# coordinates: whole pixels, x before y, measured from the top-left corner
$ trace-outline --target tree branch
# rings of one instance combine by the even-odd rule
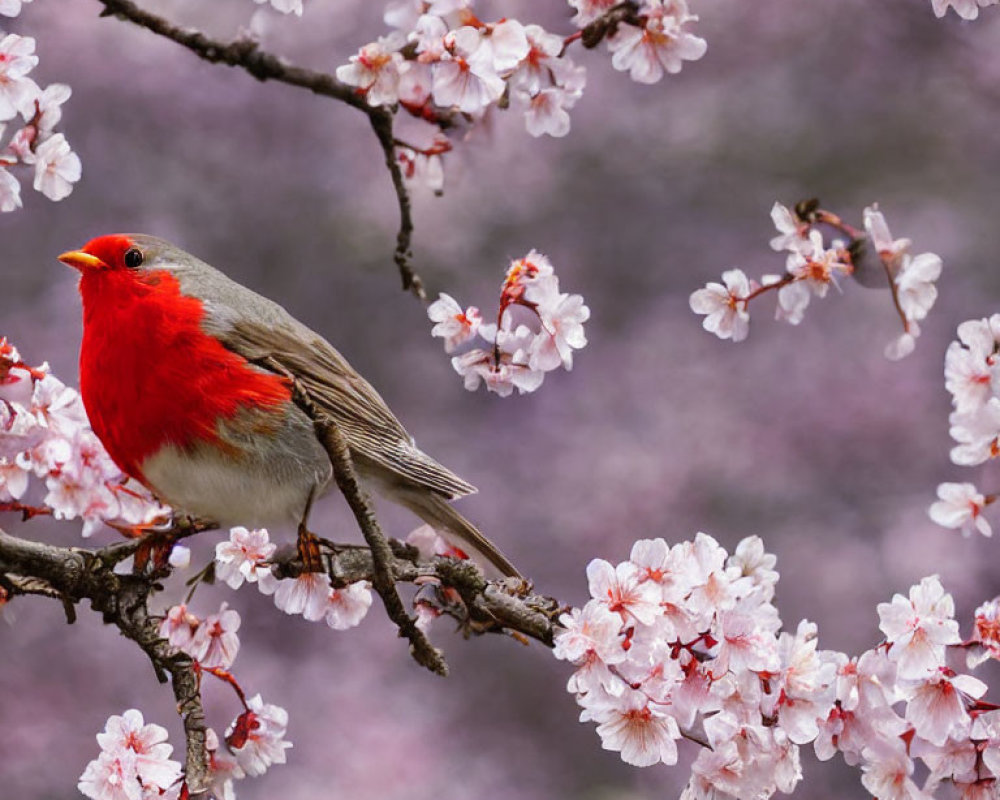
[[[205,745],[206,730],[198,677],[193,660],[187,655],[177,651],[159,636],[157,621],[149,615],[148,600],[156,586],[156,575],[118,575],[113,571],[117,553],[112,554],[119,544],[100,550],[60,547],[13,537],[0,530],[0,575],[14,595],[22,592],[19,586],[31,579],[44,581],[49,587],[45,594],[59,596],[68,608],[85,599],[90,600],[92,608],[102,614],[105,623],[115,625],[124,636],[137,643],[149,657],[158,679],[163,683],[170,679],[185,732],[186,746],[185,770],[187,785],[193,796],[208,788],[208,754]]]
[[[400,213],[400,223],[394,255],[404,290],[410,291],[421,300],[426,298],[422,281],[412,266],[411,243],[413,228],[410,200],[395,153],[392,131],[394,112],[383,106],[372,107],[360,92],[329,74],[292,65],[272,54],[260,49],[257,42],[249,38],[242,38],[227,42],[218,41],[197,30],[183,28],[162,17],[142,9],[130,0],[96,0],[104,7],[101,16],[113,16],[135,24],[184,47],[208,62],[241,68],[262,82],[271,80],[305,89],[319,95],[343,102],[366,114],[383,150],[394,188]]]
[[[326,450],[331,461],[335,480],[353,512],[370,550],[372,561],[371,582],[382,600],[388,615],[411,644],[411,655],[421,665],[442,676],[447,676],[447,665],[440,650],[434,647],[407,612],[397,591],[392,566],[392,551],[375,515],[369,498],[359,485],[347,442],[335,421],[316,406],[311,397],[294,375],[273,359],[268,358],[263,360],[269,369],[288,377],[292,384],[294,402],[312,419],[317,437]]]

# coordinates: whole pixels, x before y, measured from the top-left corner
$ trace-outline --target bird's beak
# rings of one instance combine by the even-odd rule
[[[58,260],[82,272],[96,269],[100,270],[107,269],[107,265],[99,258],[83,251],[78,250],[66,252],[58,256]]]

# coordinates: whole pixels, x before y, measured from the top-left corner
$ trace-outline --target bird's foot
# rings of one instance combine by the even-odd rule
[[[307,529],[303,523],[298,528],[297,548],[302,564],[303,572],[325,572],[321,554],[319,538]]]

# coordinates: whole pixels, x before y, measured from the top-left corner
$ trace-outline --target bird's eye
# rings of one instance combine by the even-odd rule
[[[124,255],[124,263],[128,268],[133,269],[138,268],[143,262],[143,253],[137,248],[134,247],[127,250]]]

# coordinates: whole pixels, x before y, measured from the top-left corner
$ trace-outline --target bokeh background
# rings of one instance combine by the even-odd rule
[[[966,631],[975,605],[1000,590],[997,543],[937,529],[925,516],[938,481],[975,479],[994,491],[996,476],[950,466],[942,355],[959,321],[999,311],[997,176],[1000,172],[1000,13],[988,8],[977,23],[934,19],[928,0],[692,1],[710,50],[705,58],[655,86],[640,86],[612,70],[606,51],[582,53],[590,80],[566,140],[531,139],[515,113],[501,114],[449,158],[445,197],[416,197],[416,265],[430,289],[490,309],[508,259],[535,247],[552,257],[566,291],[583,293],[594,314],[573,372],[551,374],[538,394],[504,400],[463,390],[416,300],[400,291],[391,258],[397,214],[381,155],[362,115],[338,103],[215,66],[128,24],[98,17],[98,3],[39,0],[6,28],[38,39],[38,81],[72,83],[63,127],[84,162],[84,178],[69,199],[55,205],[26,188],[24,209],[0,218],[0,328],[30,361],[48,360],[61,378],[75,384],[80,317],[73,276],[54,257],[102,232],[143,231],[169,238],[281,303],[336,344],[375,385],[425,449],[481,488],[460,505],[545,592],[577,605],[586,598],[585,566],[593,556],[622,561],[636,538],[686,539],[705,529],[731,549],[745,535],[760,534],[779,561],[778,605],[789,629],[804,617],[819,623],[821,646],[857,653],[878,641],[876,604],[934,572],[954,594]],[[484,796],[641,800],[676,796],[687,779],[686,767],[633,769],[605,751],[563,687],[570,670],[543,648],[498,638],[464,641],[444,622],[433,632],[453,668],[447,681],[418,669],[378,611],[346,634],[285,616],[251,589],[240,591],[200,589],[194,607],[207,614],[225,598],[243,614],[239,680],[291,714],[289,765],[237,786],[240,797],[448,800]],[[0,631],[0,797],[25,799],[70,798],[107,716],[134,706],[181,738],[168,687],[159,687],[144,656],[84,609],[72,627],[53,602],[26,599],[5,610]],[[709,336],[686,306],[690,292],[734,265],[753,275],[781,271],[782,259],[768,250],[770,205],[814,196],[857,223],[864,205],[879,200],[894,232],[944,257],[941,296],[913,356],[898,364],[883,360],[882,346],[898,332],[889,294],[849,284],[813,306],[797,329],[771,321],[772,299],[758,304],[748,341],[738,346]],[[380,2],[311,0],[304,21],[267,14],[265,45],[299,63],[330,71],[383,30]],[[255,7],[247,0],[147,2],[148,7],[227,39],[249,23]],[[856,772],[804,753],[808,797],[864,797]],[[569,33],[569,7],[554,0],[484,5],[482,17],[512,16]],[[10,518],[0,522],[13,533],[64,543],[79,542],[79,526]],[[359,540],[339,498],[328,498],[314,521],[332,539]],[[221,731],[238,710],[225,687],[207,686],[209,720]],[[386,507],[383,522],[398,536],[414,525],[404,514]],[[218,534],[206,534],[195,548],[195,562],[207,560]]]

